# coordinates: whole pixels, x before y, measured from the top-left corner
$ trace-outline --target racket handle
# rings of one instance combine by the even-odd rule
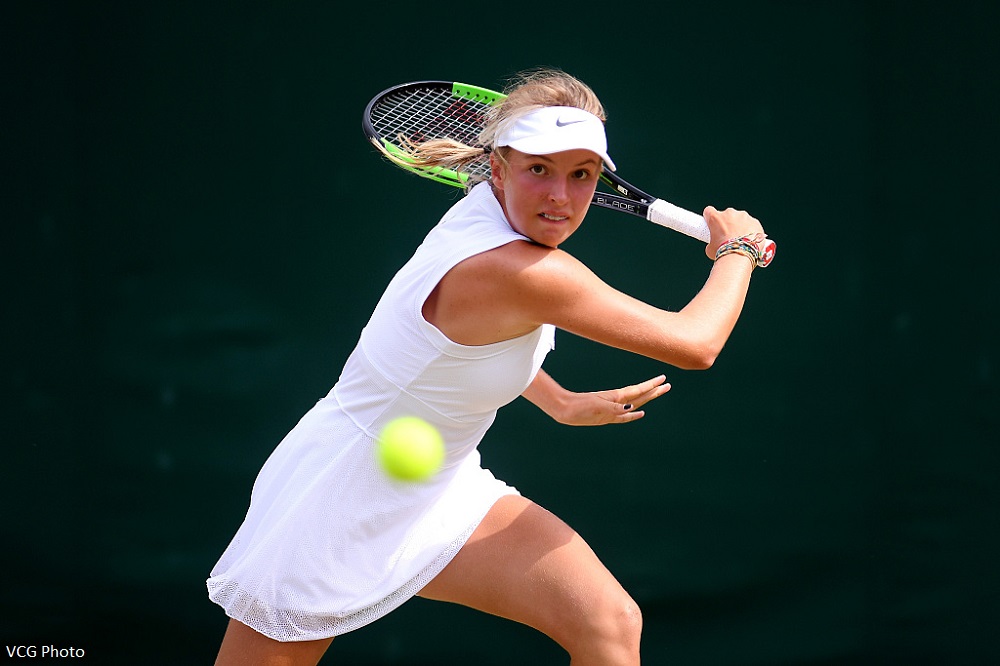
[[[661,199],[657,199],[648,206],[647,219],[652,222],[669,228],[707,243],[710,239],[710,231],[705,219],[700,215],[693,213]]]
[[[706,243],[710,241],[711,237],[709,228],[703,216],[691,212],[663,200],[658,199],[649,205],[647,213],[647,219],[652,222],[679,232]],[[758,266],[766,267],[774,257],[776,246],[773,240],[766,239],[762,248],[762,255]]]

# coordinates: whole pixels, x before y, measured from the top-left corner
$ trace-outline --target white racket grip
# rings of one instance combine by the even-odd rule
[[[647,211],[647,219],[652,222],[679,232],[707,243],[711,240],[710,230],[703,216],[693,213],[661,199],[657,199],[650,204]],[[774,258],[776,246],[773,240],[765,238],[761,252],[761,256],[757,266],[762,267],[768,266]]]
[[[710,239],[710,230],[703,216],[693,213],[661,199],[657,199],[648,206],[647,219],[652,222],[666,227],[707,243]]]

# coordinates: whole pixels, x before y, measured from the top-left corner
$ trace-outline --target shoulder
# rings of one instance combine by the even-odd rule
[[[583,312],[595,307],[604,310],[604,301],[614,298],[614,290],[601,280],[582,262],[567,252],[525,241],[515,241],[471,258],[456,268],[454,278],[467,289],[467,299],[475,297],[488,302],[492,312],[503,312],[520,326],[532,327],[544,324],[552,324],[568,330],[575,328],[574,320]]]
[[[525,240],[517,240],[472,257],[463,262],[460,269],[468,275],[477,275],[515,286],[521,291],[547,290],[562,284],[569,286],[598,279],[586,265],[565,251],[540,245]]]
[[[520,336],[546,323],[558,324],[559,317],[552,317],[567,303],[580,302],[579,292],[574,296],[573,290],[586,289],[585,267],[566,253],[522,240],[516,240],[464,259],[449,270],[433,290],[423,306],[424,317],[453,340],[462,344],[485,344]]]

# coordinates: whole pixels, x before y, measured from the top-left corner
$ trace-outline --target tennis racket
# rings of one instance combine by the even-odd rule
[[[400,167],[423,177],[454,187],[464,188],[472,177],[488,179],[490,175],[489,159],[486,155],[456,170],[439,167],[426,168],[409,163],[400,136],[418,144],[429,139],[450,138],[472,147],[481,147],[479,136],[488,110],[506,99],[503,93],[462,83],[442,81],[420,81],[395,86],[380,93],[369,102],[363,116],[363,128],[370,141]],[[600,179],[615,193],[595,192],[591,204],[629,214],[682,233],[707,243],[710,239],[710,232],[704,217],[646,193],[604,167]],[[767,239],[758,266],[767,266],[774,257],[775,243]]]

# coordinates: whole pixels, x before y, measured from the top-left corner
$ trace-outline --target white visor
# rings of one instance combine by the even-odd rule
[[[513,119],[502,126],[498,132],[494,143],[496,147],[508,146],[523,153],[534,155],[545,155],[575,149],[585,149],[597,154],[611,171],[617,169],[607,153],[607,141],[603,122],[597,116],[576,107],[551,106],[537,109]]]

